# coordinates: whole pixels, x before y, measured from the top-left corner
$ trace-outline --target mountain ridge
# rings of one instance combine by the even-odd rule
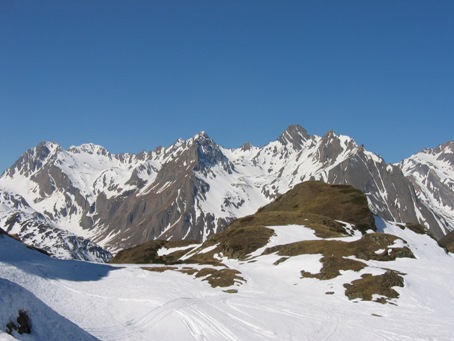
[[[158,147],[150,152],[112,154],[103,147],[92,144],[73,146],[66,150],[54,143],[43,142],[25,152],[0,178],[0,187],[5,191],[20,194],[39,212],[63,229],[88,238],[113,251],[158,238],[175,240],[184,239],[201,241],[222,230],[233,220],[253,213],[299,183],[310,180],[318,180],[333,184],[349,184],[366,193],[371,211],[387,220],[421,223],[428,227],[436,237],[440,238],[452,229],[454,221],[454,201],[453,197],[454,169],[445,159],[426,164],[414,156],[395,164],[387,164],[384,159],[356,143],[352,138],[329,131],[322,136],[310,135],[300,125],[291,125],[278,138],[262,147],[254,147],[250,143],[238,148],[225,148],[220,146],[203,130],[187,140],[179,139],[169,147]],[[414,176],[410,166],[413,163],[438,174],[434,184],[442,183],[443,187],[430,187]],[[449,159],[451,144],[439,145],[438,153]]]

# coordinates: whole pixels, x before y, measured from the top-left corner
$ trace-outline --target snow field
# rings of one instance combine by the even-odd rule
[[[1,324],[21,306],[29,310],[34,326],[61,323],[68,333],[81,333],[79,340],[90,339],[91,335],[102,340],[302,340],[430,340],[450,340],[454,334],[454,317],[452,312],[454,293],[451,285],[454,280],[453,258],[438,247],[432,239],[395,226],[385,222],[384,231],[405,238],[418,259],[399,259],[393,262],[368,262],[368,270],[360,273],[345,271],[340,277],[324,281],[311,278],[301,279],[300,270],[317,273],[321,268],[320,255],[303,255],[290,258],[278,265],[272,265],[281,257],[274,254],[252,257],[245,261],[221,259],[226,266],[239,270],[246,281],[243,285],[235,285],[236,294],[225,293],[223,288],[213,288],[206,282],[189,275],[173,271],[167,271],[160,273],[142,270],[138,265],[109,266],[83,262],[52,259],[25,248],[14,240],[0,237],[0,283],[3,303],[0,307]],[[405,288],[396,288],[400,295],[395,305],[361,301],[348,301],[343,284],[359,278],[364,273],[380,274],[384,266],[405,273]],[[273,227],[276,235],[271,238],[269,246],[300,240],[317,239],[309,228],[295,226]],[[36,335],[45,335],[45,340],[62,340],[62,334],[45,334],[45,330],[36,333],[32,339],[42,339]],[[45,315],[34,307],[40,304],[53,313]],[[3,333],[0,338],[9,339]]]

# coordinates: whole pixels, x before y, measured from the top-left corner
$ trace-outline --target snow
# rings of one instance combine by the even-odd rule
[[[33,338],[29,337],[25,334],[21,335],[15,331],[12,336],[6,337],[7,334],[0,334],[0,340],[8,340],[12,339],[27,340],[88,340],[94,340],[96,339],[78,326],[56,312],[40,300],[28,290],[17,284],[5,279],[0,279],[0,307],[4,307],[0,311],[0,320],[3,324],[11,321],[15,323],[20,310],[25,310],[28,316],[31,317],[32,324]]]
[[[40,248],[49,252],[56,257],[64,259],[74,258],[102,262],[108,260],[102,256],[107,255],[106,252],[90,241],[77,236],[65,230],[60,229],[45,217],[40,215],[28,206],[24,206],[19,195],[11,195],[7,192],[0,192],[0,225],[3,229],[7,229],[10,234],[16,234],[27,244]],[[20,209],[13,209],[16,203],[20,203]],[[42,234],[42,226],[47,226],[46,232]]]
[[[450,232],[454,225],[454,202],[452,199],[452,194],[454,190],[454,165],[447,155],[451,152],[450,144],[445,144],[433,149],[426,149],[404,160],[399,165],[407,178],[412,179],[418,192],[418,198],[423,202],[434,212],[434,216],[439,222],[440,227],[444,233]]]
[[[197,253],[202,254],[207,253],[213,250],[217,247],[217,244],[210,246],[197,251]]]
[[[166,248],[164,247],[159,249],[158,252],[158,256],[162,256],[166,255],[179,251],[193,248],[199,245],[200,244],[191,244],[185,246],[170,248]]]
[[[273,254],[259,256],[243,262],[223,258],[222,262],[230,268],[238,269],[247,282],[242,285],[236,284],[237,294],[229,294],[189,275],[173,271],[159,273],[143,270],[137,265],[112,266],[76,261],[55,260],[26,248],[16,241],[6,237],[0,238],[0,330],[19,309],[26,309],[30,314],[34,328],[30,337],[22,336],[23,340],[99,339],[104,340],[279,340],[450,340],[454,334],[454,316],[451,311],[454,301],[454,261],[452,256],[446,253],[428,236],[416,234],[408,229],[403,230],[389,222],[382,221],[377,223],[385,232],[394,234],[406,240],[418,259],[399,259],[393,262],[369,261],[367,271],[359,273],[347,271],[335,279],[323,281],[311,278],[301,279],[301,269],[315,274],[321,269],[320,255],[304,255],[292,257],[277,265],[273,265],[280,256]],[[405,288],[396,288],[400,295],[393,305],[359,301],[349,301],[344,294],[343,284],[358,278],[364,273],[381,274],[385,267],[404,272]],[[275,233],[268,246],[300,240],[317,239],[311,230],[302,226],[271,226]],[[0,334],[0,340],[12,339],[5,334]],[[166,253],[174,249],[160,251]]]

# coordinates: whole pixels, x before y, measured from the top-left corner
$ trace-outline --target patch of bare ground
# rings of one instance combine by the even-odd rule
[[[364,232],[370,229],[376,231],[375,221],[373,215],[368,206],[367,200],[364,194],[360,191],[348,185],[331,185],[318,181],[308,181],[297,185],[290,191],[278,198],[270,204],[260,209],[258,213],[267,212],[292,212],[298,214],[311,214],[342,221],[348,222],[355,225],[358,230]]]
[[[431,235],[427,232],[429,231],[422,225],[418,223],[408,223],[402,224],[404,223],[399,223],[396,225],[402,229],[402,230],[406,228],[407,228],[414,232],[418,234],[426,234]]]
[[[161,266],[157,266],[155,267],[141,267],[141,269],[149,271],[162,273],[163,272],[171,270],[178,270],[178,268],[177,267]]]
[[[346,270],[359,271],[366,267],[366,264],[362,262],[350,259],[339,257],[332,256],[330,257],[325,257],[321,258],[322,266],[321,272],[317,274],[313,274],[309,272],[302,270],[301,273],[302,277],[312,278],[316,278],[322,280],[326,280],[334,278],[340,275],[340,270]]]
[[[274,232],[272,229],[261,226],[257,226],[237,227],[233,226],[228,229],[212,237],[202,245],[201,249],[216,245],[214,249],[205,253],[195,253],[194,255],[187,259],[187,262],[191,262],[203,264],[217,264],[220,262],[213,255],[220,254],[226,257],[241,260],[245,260],[249,254],[262,247],[266,246]]]
[[[195,274],[195,278],[202,278],[202,280],[206,280],[213,288],[218,287],[227,287],[231,286],[235,284],[241,284],[247,281],[242,277],[240,272],[234,269],[225,268],[221,269],[207,268],[203,268]]]
[[[357,299],[372,301],[380,303],[388,303],[391,299],[400,297],[398,293],[393,287],[404,287],[404,280],[401,273],[393,270],[387,270],[385,273],[380,275],[364,274],[360,279],[356,280],[349,284],[343,284],[346,289],[345,294],[350,300]]]
[[[243,228],[251,226],[272,226],[295,225],[303,225],[312,229],[317,237],[322,238],[330,238],[348,236],[348,232],[345,230],[344,225],[334,219],[315,214],[309,213],[288,212],[284,211],[268,212],[261,211],[253,215],[238,219],[230,225],[230,228]]]
[[[278,265],[290,257],[305,254],[321,254],[322,267],[319,273],[312,273],[302,270],[301,274],[303,278],[316,278],[322,280],[328,280],[339,276],[342,270],[361,271],[368,265],[360,260],[392,261],[400,257],[415,258],[409,247],[403,246],[397,247],[398,244],[407,244],[402,240],[395,236],[382,233],[365,234],[361,239],[351,242],[332,240],[322,240],[302,241],[285,245],[280,245],[266,249],[263,254],[275,253],[281,257],[273,264]],[[385,303],[394,298],[398,298],[398,293],[391,287],[404,285],[402,274],[392,270],[387,270],[383,275],[374,276],[369,274],[363,275],[360,279],[344,285],[346,289],[345,294],[351,300],[357,298],[381,303]],[[357,259],[352,259],[347,257],[353,257]]]
[[[438,241],[439,245],[444,248],[448,252],[454,253],[454,231],[452,231]]]
[[[211,268],[205,267],[207,268],[198,269],[189,267],[185,267],[181,268],[170,266],[153,266],[151,267],[141,267],[141,269],[149,271],[161,273],[165,271],[177,271],[189,275],[193,275],[197,278],[201,278],[203,280],[208,282],[213,288],[220,287],[228,287],[246,282],[246,280],[242,277],[240,272],[234,269],[224,268],[219,269]]]
[[[175,241],[153,240],[134,247],[120,251],[111,259],[110,263],[119,264],[133,263],[134,264],[148,264],[152,263],[159,264],[180,264],[180,258],[194,248],[196,246],[190,246],[196,242],[188,241]],[[160,256],[157,252],[162,248],[179,248],[182,247],[188,247],[182,250],[178,250],[168,254]]]
[[[279,245],[265,249],[264,254],[276,253],[281,256],[294,256],[306,254],[321,254],[325,257],[343,257],[354,256],[360,259],[369,260],[388,261],[403,257],[414,258],[414,255],[408,247],[399,247],[393,246],[397,240],[404,241],[398,237],[383,233],[373,233],[365,235],[360,239],[352,242],[341,241],[337,240],[315,240],[301,241],[283,245]]]

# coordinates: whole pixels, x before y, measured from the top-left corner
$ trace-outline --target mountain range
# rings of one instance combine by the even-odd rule
[[[448,142],[432,149],[426,149],[396,164],[390,164],[349,137],[330,131],[322,136],[310,135],[300,125],[292,125],[276,140],[260,148],[247,143],[240,148],[230,149],[220,146],[203,131],[188,140],[180,139],[170,146],[136,154],[113,154],[98,145],[86,144],[65,149],[55,143],[43,142],[25,152],[0,178],[0,224],[7,232],[16,234],[21,240],[61,257],[104,261],[119,250],[157,239],[203,241],[225,229],[227,225],[236,219],[253,213],[303,181],[318,180],[332,184],[348,184],[366,194],[369,207],[374,214],[388,221],[422,224],[438,240],[454,229],[454,142]]]

